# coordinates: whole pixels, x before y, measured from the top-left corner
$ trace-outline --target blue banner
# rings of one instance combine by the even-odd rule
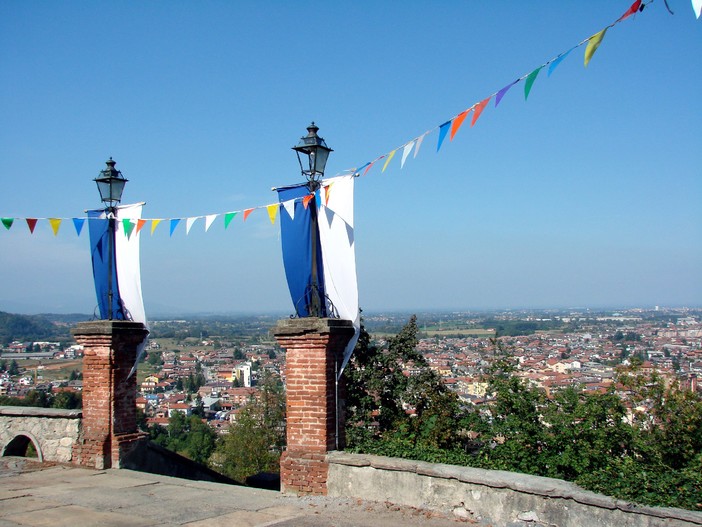
[[[292,186],[277,188],[278,196],[281,203],[296,199],[293,218],[283,207],[280,213],[281,236],[284,267],[289,290],[297,317],[305,317],[310,316],[310,308],[315,290],[313,286],[312,267],[312,245],[313,223],[318,211],[318,196],[310,200],[307,207],[302,204],[302,198],[311,194],[306,183]],[[330,317],[325,295],[321,245],[319,241],[319,229],[314,221],[316,243],[317,293],[320,299],[321,317]]]
[[[110,221],[104,218],[104,211],[100,210],[88,211],[91,254],[93,274],[98,305],[101,319],[109,319],[109,298],[110,274],[112,275],[112,319],[121,320],[126,320],[122,306],[118,285],[114,238],[114,230],[110,232]],[[112,235],[112,243],[110,249],[110,239]]]

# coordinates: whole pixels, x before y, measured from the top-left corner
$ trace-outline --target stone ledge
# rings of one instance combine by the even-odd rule
[[[148,331],[142,322],[138,322],[119,320],[95,320],[97,321],[79,322],[71,331],[72,335],[110,335],[122,332],[142,332],[148,335]]]
[[[70,410],[64,409],[29,407],[5,406],[0,406],[0,416],[40,417],[77,419],[82,417],[82,409],[74,409]]]
[[[278,321],[273,332],[275,336],[296,336],[308,334],[312,334],[347,333],[352,334],[354,330],[352,321],[344,319],[318,318],[313,317],[300,318],[282,319]]]
[[[426,477],[457,481],[463,483],[508,490],[550,498],[573,500],[578,503],[599,508],[674,520],[681,520],[696,525],[702,525],[702,513],[681,509],[638,505],[582,489],[573,483],[557,479],[503,471],[494,471],[476,468],[432,463],[364,454],[356,454],[334,451],[327,454],[327,463],[361,468],[369,467],[379,470],[398,471],[417,474]]]

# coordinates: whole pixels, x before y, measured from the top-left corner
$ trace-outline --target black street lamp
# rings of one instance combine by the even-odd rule
[[[113,274],[116,264],[114,255],[115,237],[115,218],[116,204],[120,202],[124,187],[127,181],[119,171],[115,169],[116,162],[111,158],[106,162],[107,168],[101,171],[99,176],[94,179],[97,185],[102,201],[107,204],[105,210],[108,221],[108,319],[113,320]]]
[[[319,129],[313,121],[307,128],[308,134],[300,139],[299,144],[292,149],[296,151],[302,174],[307,179],[309,192],[314,194],[319,189],[329,155],[333,150],[327,146],[323,138],[317,135]],[[311,275],[310,294],[306,296],[309,302],[307,307],[308,317],[322,317],[325,304],[322,299],[317,268],[318,248],[318,229],[317,204],[313,203],[310,209],[311,247],[311,258],[312,264]]]

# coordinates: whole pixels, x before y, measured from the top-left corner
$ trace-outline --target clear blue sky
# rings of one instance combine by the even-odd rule
[[[0,217],[81,217],[85,209],[101,206],[93,180],[111,155],[128,180],[123,203],[145,201],[144,218],[174,218],[226,212],[275,203],[270,187],[302,181],[292,148],[313,119],[333,151],[326,175],[358,167],[433,128],[613,22],[629,7],[630,1],[446,2],[395,1],[319,2],[114,2],[5,0],[0,7]],[[696,21],[689,0],[669,0],[674,16],[657,0],[642,13],[610,29],[587,69],[583,67],[583,46],[568,56],[549,78],[542,71],[525,103],[522,83],[513,87],[496,109],[492,101],[473,129],[469,122],[436,154],[437,131],[427,137],[416,159],[410,157],[401,171],[399,153],[382,175],[378,166],[356,181],[356,246],[360,302],[364,310],[403,309],[701,305],[702,299],[702,171],[700,160],[702,128],[702,19]],[[238,216],[225,232],[221,217],[206,234],[201,220],[186,237],[182,224],[170,238],[165,224],[142,236],[142,282],[147,314],[174,312],[293,311],[284,280],[278,224],[272,227],[263,209],[243,221]],[[30,235],[25,223],[0,230],[0,310],[20,312],[92,312],[95,306],[86,231],[78,238],[68,222],[55,238],[45,221]]]

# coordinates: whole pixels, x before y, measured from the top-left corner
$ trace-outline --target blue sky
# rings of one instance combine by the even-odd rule
[[[430,130],[613,22],[630,6],[628,1],[382,2],[50,2],[10,0],[0,3],[0,217],[76,217],[101,204],[93,181],[110,155],[128,180],[123,203],[145,201],[144,218],[188,217],[263,206],[277,201],[270,187],[302,181],[292,150],[312,119],[333,151],[327,169],[327,176],[361,165]],[[669,0],[672,16],[660,0],[610,30],[587,68],[583,67],[583,46],[569,55],[549,78],[542,70],[525,103],[522,82],[511,89],[496,109],[492,101],[472,129],[469,122],[436,153],[437,131],[427,137],[418,156],[400,169],[399,153],[382,175],[378,166],[356,181],[356,249],[360,302],[364,310],[701,305],[702,293],[702,169],[699,161],[702,130],[702,20],[696,20],[688,0]],[[142,281],[147,314],[182,312],[293,312],[284,279],[278,224],[272,227],[263,209],[255,211],[245,223],[238,216],[225,232],[221,218],[206,234],[201,222],[187,236],[182,224],[170,238],[164,225],[142,236]],[[86,231],[80,237],[65,223],[56,238],[45,221],[31,234],[22,223],[0,231],[0,310],[22,312],[93,312],[95,304]]]

